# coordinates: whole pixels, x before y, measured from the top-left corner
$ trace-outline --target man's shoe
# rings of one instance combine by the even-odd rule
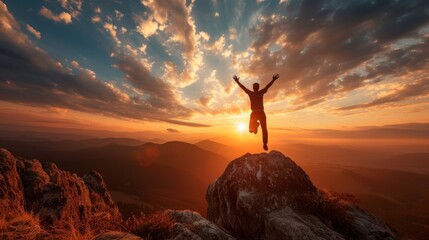
[[[268,147],[266,143],[265,145],[264,143],[263,148],[265,151],[268,151]]]

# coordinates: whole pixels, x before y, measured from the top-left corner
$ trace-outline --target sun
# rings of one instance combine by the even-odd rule
[[[237,131],[241,133],[243,133],[245,130],[245,124],[243,123],[238,123],[237,126]]]

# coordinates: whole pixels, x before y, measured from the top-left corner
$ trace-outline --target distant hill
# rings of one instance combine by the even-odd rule
[[[389,168],[395,169],[399,169],[422,173],[429,174],[429,153],[409,153],[407,154],[402,154],[398,155],[388,158],[377,161],[376,160],[377,166],[383,166]]]
[[[224,157],[188,143],[175,141],[162,144],[148,143],[136,146],[139,142],[131,139],[98,139],[85,141],[64,141],[54,142],[46,141],[34,143],[14,141],[0,141],[0,146],[12,149],[20,156],[31,158],[37,158],[43,161],[51,161],[56,163],[63,169],[82,174],[92,170],[99,171],[104,177],[111,189],[138,196],[146,202],[170,208],[182,209],[187,208],[204,212],[206,207],[205,198],[206,186],[222,173],[228,162]],[[118,142],[130,145],[117,144]],[[82,146],[95,146],[82,148]]]
[[[4,129],[4,127],[0,126],[0,139],[4,140],[8,140],[31,141],[36,141],[53,140],[57,141],[62,140],[81,140],[91,138],[90,135],[70,133],[47,132],[41,131],[16,130],[10,130]]]
[[[366,166],[370,164],[373,160],[385,158],[391,156],[383,153],[373,151],[369,151],[357,150],[351,147],[338,146],[334,145],[316,145],[296,143],[297,144],[291,144],[275,146],[275,148],[287,153],[291,157],[301,164],[316,164],[325,163],[345,165],[358,166]]]
[[[210,140],[203,140],[194,144],[201,148],[218,154],[226,158],[231,160],[236,158],[242,155],[242,151],[236,148],[220,143]]]
[[[48,140],[37,141],[15,140],[10,140],[0,139],[0,147],[7,148],[23,157],[32,158],[43,158],[49,155],[56,156],[59,152],[79,150],[80,149],[98,147],[104,146],[110,144],[118,144],[130,146],[138,146],[144,143],[136,139],[124,138],[88,138],[90,139],[78,140],[60,140],[56,141]]]

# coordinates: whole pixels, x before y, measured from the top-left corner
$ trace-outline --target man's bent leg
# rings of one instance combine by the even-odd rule
[[[255,112],[252,112],[250,116],[249,127],[249,132],[251,133],[255,133],[257,132],[257,128],[259,124],[257,121],[258,120]]]

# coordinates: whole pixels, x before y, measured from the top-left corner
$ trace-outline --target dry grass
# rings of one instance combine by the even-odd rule
[[[30,239],[28,240],[35,239],[40,234],[44,233],[44,229],[41,226],[38,218],[30,213],[24,213],[14,217],[8,217],[11,219],[5,218],[0,219],[0,239]]]
[[[122,221],[111,219],[109,214],[100,214],[94,218],[92,220],[88,225],[78,225],[70,219],[66,219],[55,222],[53,226],[44,226],[41,224],[38,216],[31,213],[23,212],[13,217],[11,216],[5,216],[0,219],[0,239],[26,239],[30,240],[35,239],[58,240],[88,240],[93,238],[99,234],[108,231],[123,231],[127,229],[123,225]]]
[[[326,190],[324,189],[319,191],[324,199],[329,201],[334,202],[340,205],[345,207],[348,206],[357,206],[359,202],[357,198],[354,195],[346,193],[342,193]]]
[[[14,216],[2,216],[0,219],[0,239],[20,239],[33,240],[37,239],[56,240],[88,240],[92,239],[99,234],[110,231],[118,231],[129,232],[147,239],[164,239],[172,236],[172,231],[174,227],[175,223],[170,217],[163,213],[159,212],[149,215],[142,214],[137,217],[133,216],[124,221],[112,218],[110,214],[106,213],[100,213],[95,216],[89,224],[85,225],[78,225],[70,219],[63,219],[54,223],[52,226],[43,226],[40,221],[38,216],[31,213],[23,212]]]

